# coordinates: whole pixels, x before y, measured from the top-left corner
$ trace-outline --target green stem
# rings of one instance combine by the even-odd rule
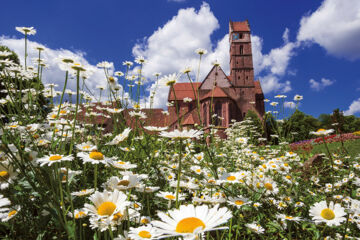
[[[178,167],[177,181],[176,196],[176,208],[179,208],[179,204],[178,200],[180,187],[180,182],[181,170],[182,164],[181,166],[182,160],[181,162],[182,154],[182,140],[180,140],[179,149]]]
[[[79,96],[80,74],[80,70],[77,70],[77,91],[76,102],[75,115],[73,120],[72,133],[70,146],[69,155],[71,155],[73,147],[75,134],[75,127],[77,118],[79,103]]]

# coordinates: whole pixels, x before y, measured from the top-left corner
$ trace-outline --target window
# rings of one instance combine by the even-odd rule
[[[240,55],[244,54],[243,53],[243,45],[240,45]]]
[[[220,103],[219,101],[215,103],[215,111],[214,111],[217,116],[215,117],[214,122],[215,126],[221,126],[222,124],[222,119],[221,121],[222,115],[222,106],[221,101]]]
[[[243,33],[240,33],[239,36],[240,40],[241,39],[244,37]]]
[[[203,106],[203,125],[206,126],[207,126],[207,106],[206,102]]]

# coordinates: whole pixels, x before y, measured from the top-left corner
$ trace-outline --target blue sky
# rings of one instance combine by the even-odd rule
[[[122,1],[114,0],[40,1],[13,0],[2,3],[4,10],[0,16],[0,43],[8,45],[21,56],[23,49],[22,35],[14,30],[16,26],[34,26],[38,33],[30,38],[34,45],[41,44],[46,46],[50,54],[44,56],[49,58],[60,54],[69,53],[78,55],[80,60],[94,66],[101,61],[113,62],[115,71],[125,71],[122,62],[128,60],[133,61],[136,55],[144,55],[149,61],[144,71],[149,80],[146,86],[149,90],[153,84],[152,73],[160,71],[164,74],[174,73],[191,64],[196,72],[197,55],[193,51],[199,47],[205,48],[210,52],[203,62],[201,75],[203,78],[211,66],[211,61],[218,59],[223,69],[228,72],[228,49],[227,36],[229,19],[236,21],[249,20],[253,37],[254,66],[257,79],[261,80],[266,97],[272,100],[274,95],[279,94],[287,95],[287,101],[291,101],[296,93],[304,96],[300,109],[305,112],[317,116],[322,113],[330,113],[334,108],[339,108],[349,114],[360,116],[360,0],[297,0],[293,1],[273,0],[260,0],[192,1],[144,0]],[[54,62],[48,59],[49,67],[46,82],[57,82],[60,86],[63,78],[59,69],[55,69]],[[104,81],[101,70],[88,79],[90,87]],[[157,97],[156,106],[165,107],[167,91],[163,90]]]

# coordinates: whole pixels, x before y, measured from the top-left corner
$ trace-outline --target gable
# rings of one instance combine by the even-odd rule
[[[215,80],[216,82],[216,86],[222,88],[229,88],[232,86],[231,85],[226,75],[223,71],[220,66],[214,66],[203,81],[200,87],[201,90],[212,90],[214,85]]]

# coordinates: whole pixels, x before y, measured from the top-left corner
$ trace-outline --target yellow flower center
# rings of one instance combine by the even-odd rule
[[[196,228],[202,227],[203,230],[205,227],[205,225],[203,221],[198,218],[194,217],[187,217],[189,218],[185,218],[178,222],[177,226],[176,227],[176,232],[181,233],[193,233]]]
[[[202,158],[202,156],[197,156],[197,160],[201,160]]]
[[[112,214],[116,208],[116,205],[112,202],[104,202],[98,207],[97,212],[99,215],[103,216],[107,215],[108,216],[112,215]]]
[[[152,234],[151,236],[150,232],[143,230],[144,231],[140,231],[138,234],[140,237],[145,238],[151,238]]]
[[[86,145],[81,148],[85,150],[86,150],[90,148],[90,145]]]
[[[196,169],[196,172],[199,173],[202,171],[200,169]]]
[[[0,171],[0,181],[3,180],[7,180],[9,177],[10,176],[8,171]]]
[[[65,110],[61,110],[60,113],[62,114],[66,114],[68,112]]]
[[[8,213],[8,217],[10,217],[16,214],[18,212],[15,210],[13,210]]]
[[[121,219],[123,216],[123,214],[119,213],[115,213],[117,214],[114,214],[113,220],[115,221]]]
[[[170,200],[174,200],[176,197],[172,195],[167,195],[164,197]]]
[[[143,218],[141,221],[141,223],[146,224],[150,223],[148,222],[150,221],[146,218]]]
[[[266,189],[272,191],[273,189],[273,185],[270,183],[265,183],[264,185]]]
[[[318,129],[317,132],[321,132],[326,131],[325,129]]]
[[[228,181],[232,181],[236,180],[236,177],[234,176],[230,176],[226,178]]]
[[[285,219],[292,220],[294,218],[291,216],[285,216]]]
[[[127,186],[128,186],[130,182],[127,180],[123,180],[119,181],[120,182],[116,185]]]
[[[50,156],[49,160],[52,161],[56,161],[62,159],[62,156],[58,155],[52,155],[54,156]]]
[[[75,219],[77,219],[82,217],[86,215],[85,213],[86,212],[80,211],[76,214],[75,215]]]
[[[289,175],[286,176],[287,179],[291,179],[291,176]]]
[[[90,153],[89,156],[91,159],[98,160],[102,160],[104,159],[104,155],[100,152],[94,151]]]
[[[118,164],[124,164],[126,163],[122,161],[118,161]]]
[[[235,203],[237,205],[243,205],[244,203],[244,201],[240,200],[236,200]]]
[[[330,208],[326,208],[322,210],[320,215],[322,215],[320,216],[327,220],[331,220],[335,218],[335,214],[334,214],[333,210],[329,209]]]

